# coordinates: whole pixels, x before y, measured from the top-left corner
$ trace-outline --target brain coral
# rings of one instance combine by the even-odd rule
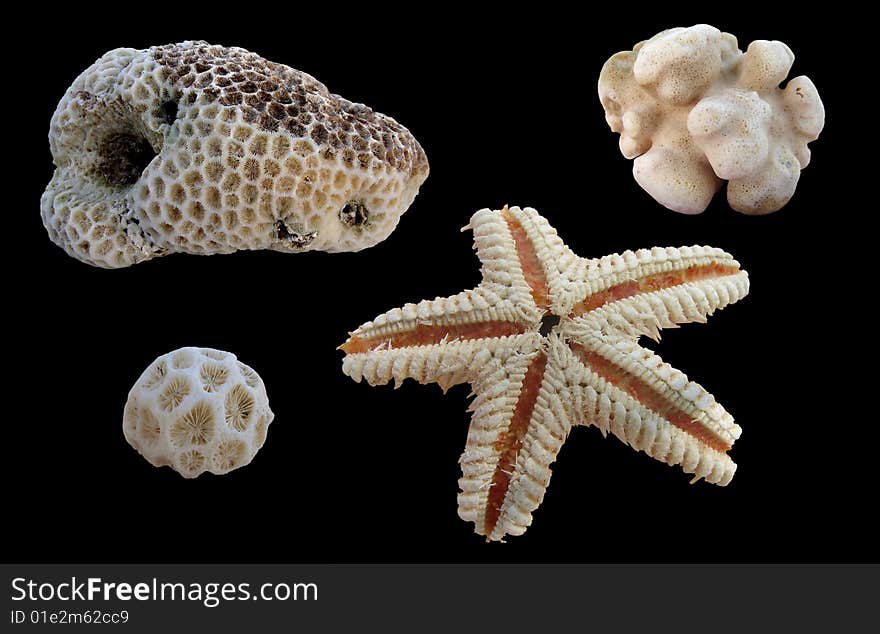
[[[597,84],[609,127],[620,134],[620,149],[625,158],[634,158],[634,178],[655,200],[675,211],[691,214],[703,212],[724,180],[728,180],[727,195],[730,206],[744,214],[765,214],[781,209],[793,195],[801,170],[809,164],[810,154],[807,143],[816,139],[824,126],[824,108],[814,84],[804,75],[790,80],[783,91],[778,85],[787,77],[795,56],[783,42],[756,40],[742,54],[734,36],[707,25],[668,29],[626,51],[615,54],[604,64]]]
[[[429,170],[423,149],[408,130],[389,117],[328,92],[326,87],[309,75],[262,58],[241,48],[227,48],[200,42],[185,42],[141,50],[122,48],[108,52],[75,80],[60,102],[50,123],[50,148],[57,168],[41,200],[42,219],[52,240],[72,256],[97,267],[123,267],[173,252],[200,254],[228,253],[241,249],[355,251],[385,240],[415,197]]]
[[[206,471],[220,475],[248,464],[265,442],[267,430],[274,417],[270,409],[264,384],[254,370],[240,362],[230,353],[208,348],[185,347],[159,357],[144,371],[131,390],[124,410],[123,429],[127,441],[155,466],[170,466],[186,478],[193,478]]]

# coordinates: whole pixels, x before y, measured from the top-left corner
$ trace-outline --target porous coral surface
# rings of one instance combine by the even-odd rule
[[[429,170],[423,149],[408,130],[389,117],[335,95],[310,75],[266,60],[243,49],[209,45],[204,42],[185,42],[140,50],[121,48],[106,53],[75,80],[60,102],[50,124],[50,148],[57,169],[41,200],[42,219],[51,239],[73,257],[93,265],[110,268],[124,267],[168,253],[214,254],[246,249],[270,249],[283,252],[360,250],[384,240],[396,226],[401,214],[410,206]]]
[[[611,57],[602,68],[597,88],[610,128],[620,134],[620,153],[634,161],[633,171],[636,181],[661,204],[675,211],[691,214],[703,212],[726,179],[728,203],[737,211],[747,214],[764,214],[780,210],[794,194],[801,172],[810,162],[809,142],[817,139],[824,125],[824,108],[814,84],[805,76],[795,77],[781,89],[795,58],[790,48],[780,41],[755,40],[743,54],[734,36],[704,24],[686,28],[672,28]]]
[[[194,478],[206,471],[220,475],[248,464],[265,442],[268,427],[274,418],[263,382],[253,369],[238,361],[234,354],[209,348],[184,347],[159,357],[144,371],[130,391],[124,412],[123,429],[126,440],[154,466],[169,466],[186,478]]]

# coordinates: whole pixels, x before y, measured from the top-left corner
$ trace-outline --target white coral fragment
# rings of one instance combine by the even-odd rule
[[[123,429],[127,441],[155,466],[170,466],[186,478],[194,478],[206,471],[219,475],[248,464],[265,442],[267,428],[274,418],[263,382],[254,370],[238,361],[233,354],[208,348],[185,347],[159,357],[143,372],[131,390],[124,410]]]
[[[51,239],[71,256],[96,267],[121,268],[173,252],[209,255],[247,249],[269,249],[283,252],[363,250],[385,239],[395,228],[402,213],[409,207],[430,170],[423,149],[409,131],[393,119],[334,94],[310,75],[264,59],[243,49],[190,41],[140,50],[121,48],[106,53],[74,81],[58,105],[51,122],[49,141],[56,170],[41,199],[41,216]]]
[[[600,72],[598,91],[610,128],[620,134],[620,153],[634,161],[633,174],[640,186],[665,207],[686,214],[702,213],[726,179],[728,203],[739,212],[755,215],[773,212],[785,205],[794,193],[802,169],[810,162],[809,142],[817,139],[824,125],[824,108],[813,82],[803,75],[790,80],[784,90],[780,88],[795,60],[791,49],[781,42],[761,40],[752,41],[745,53],[739,50],[735,37],[706,24],[670,29],[611,57]]]

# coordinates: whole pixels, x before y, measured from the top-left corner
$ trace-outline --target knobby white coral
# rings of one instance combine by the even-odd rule
[[[724,180],[728,180],[727,195],[730,206],[745,214],[764,214],[779,210],[793,196],[801,171],[811,160],[807,143],[816,139],[824,126],[824,108],[814,84],[804,75],[793,79],[781,90],[795,56],[782,41],[755,40],[742,54],[733,35],[704,24],[691,27],[670,29],[611,57],[602,68],[598,84],[599,94],[610,128],[620,134],[620,149],[625,158],[634,158],[634,178],[655,200],[675,211],[691,214],[703,212]]]
[[[122,48],[108,52],[77,78],[61,100],[52,119],[49,138],[56,171],[41,200],[42,219],[52,240],[70,255],[92,265],[111,268],[123,267],[172,252],[203,254],[228,253],[241,249],[355,251],[385,240],[413,200],[429,171],[425,154],[416,139],[395,120],[333,94],[311,76],[238,48],[227,48],[200,42],[186,42],[140,50]]]
[[[127,441],[155,466],[170,466],[186,478],[193,478],[206,471],[220,475],[248,464],[265,442],[268,427],[274,418],[263,382],[254,370],[237,360],[234,354],[208,348],[185,347],[159,357],[143,373],[130,391],[124,412],[123,429]]]

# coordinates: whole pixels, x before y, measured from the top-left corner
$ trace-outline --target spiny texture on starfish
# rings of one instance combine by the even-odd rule
[[[689,322],[704,322],[712,312],[742,298],[748,291],[748,275],[729,254],[710,247],[656,248],[586,260],[575,255],[535,209],[505,208],[499,211],[479,210],[470,220],[483,279],[477,287],[453,296],[404,305],[360,326],[344,345],[343,371],[358,382],[363,378],[372,385],[412,378],[422,383],[436,382],[444,388],[467,381],[473,386],[472,420],[461,464],[459,515],[490,541],[523,533],[530,524],[533,511],[540,505],[551,475],[550,466],[573,425],[594,425],[636,449],[714,484],[727,485],[737,468],[727,453],[742,430],[705,389],[637,343],[640,334],[659,339],[659,329]]]

